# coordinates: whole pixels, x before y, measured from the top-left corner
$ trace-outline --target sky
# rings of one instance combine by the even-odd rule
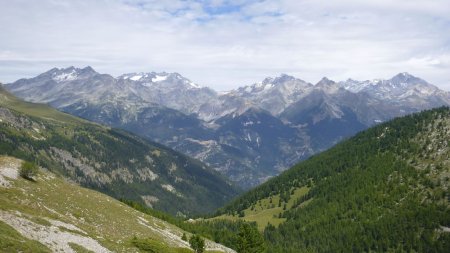
[[[408,72],[450,92],[450,0],[270,0],[213,0],[209,1],[195,0],[41,0],[37,1],[21,0],[0,0],[0,82],[7,83],[22,78],[33,77],[54,67],[80,67],[91,66],[100,73],[107,73],[115,76],[131,72],[177,72],[198,84],[220,90],[227,90],[261,81],[266,77],[288,74],[315,84],[324,76],[337,81],[349,79],[364,80],[380,78],[387,79],[400,72]]]

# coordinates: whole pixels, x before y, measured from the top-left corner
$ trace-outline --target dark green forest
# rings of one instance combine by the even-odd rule
[[[281,214],[287,220],[277,227],[269,224],[264,231],[264,237],[268,247],[266,252],[450,252],[450,234],[447,230],[450,226],[449,190],[450,166],[450,109],[444,107],[396,119],[362,132],[354,137],[342,142],[331,149],[302,162],[260,186],[246,193],[218,211],[216,215],[225,214],[235,214],[254,205],[261,199],[280,194],[286,198],[293,189],[304,186],[311,187],[309,193],[295,201],[296,205]],[[307,200],[311,200],[304,207],[298,206]]]
[[[239,221],[233,221],[221,219],[213,220],[205,220],[200,218],[192,221],[188,221],[179,217],[175,217],[171,215],[145,206],[137,202],[122,199],[121,201],[137,210],[166,221],[184,230],[211,240],[236,250],[244,248],[253,248],[261,250],[265,249],[265,243],[263,238],[256,228],[256,224],[238,220]],[[252,246],[247,245],[249,241],[252,242]],[[254,252],[263,252],[261,251],[251,251]]]

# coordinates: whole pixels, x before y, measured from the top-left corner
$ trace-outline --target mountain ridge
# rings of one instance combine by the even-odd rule
[[[361,130],[399,116],[444,105],[450,105],[450,93],[439,89],[421,79],[406,73],[401,73],[387,80],[363,81],[349,80],[337,82],[324,78],[314,85],[297,78],[284,74],[278,77],[268,77],[261,82],[246,86],[224,93],[219,93],[207,87],[199,87],[191,81],[177,73],[158,72],[128,73],[116,78],[106,74],[99,74],[91,68],[79,69],[73,67],[69,69],[53,69],[59,82],[54,80],[51,73],[43,74],[31,79],[23,79],[4,86],[16,95],[27,100],[47,103],[59,110],[103,124],[124,129],[171,147],[180,152],[201,160],[234,181],[243,188],[253,187],[297,162],[325,149]],[[267,133],[258,128],[254,128],[243,131],[231,131],[229,136],[220,131],[222,125],[240,125],[245,128],[246,122],[237,122],[243,118],[235,117],[244,114],[252,108],[259,108],[270,113],[272,123],[281,121],[293,141],[287,142],[281,133]],[[267,154],[263,155],[253,141],[258,139],[261,146],[272,147],[275,155]],[[79,72],[83,79],[66,80],[74,71]],[[248,141],[248,135],[253,136],[252,141]],[[268,116],[261,112],[260,118]],[[262,162],[261,156],[269,158]],[[277,139],[274,143],[272,134]],[[328,133],[324,137],[321,133]]]

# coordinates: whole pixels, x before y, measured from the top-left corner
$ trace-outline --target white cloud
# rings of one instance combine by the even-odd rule
[[[388,78],[399,72],[407,71],[450,91],[450,74],[448,70],[450,50],[450,5],[447,0],[377,1],[310,1],[306,0],[240,1],[125,0],[33,1],[1,1],[0,6],[0,80],[8,82],[23,77],[30,77],[53,67],[92,65],[98,71],[116,75],[132,71],[176,71],[196,82],[222,90],[259,81],[265,77],[285,73],[292,74],[307,81],[316,82],[324,75],[340,81],[349,77],[359,79]]]

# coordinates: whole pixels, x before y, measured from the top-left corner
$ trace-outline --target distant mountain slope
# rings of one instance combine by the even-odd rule
[[[250,191],[233,201],[219,212],[222,218],[253,220],[257,221],[261,228],[269,245],[269,252],[450,252],[450,246],[450,117],[450,108],[444,107],[396,119],[364,131],[326,151],[300,163],[287,171]]]
[[[328,148],[340,141],[353,135],[359,131],[393,118],[422,110],[450,104],[450,93],[443,91],[421,79],[406,73],[401,73],[387,80],[360,81],[352,80],[337,82],[324,78],[315,85],[285,74],[275,77],[269,77],[260,82],[223,93],[218,93],[206,87],[202,87],[177,73],[130,73],[115,77],[94,71],[91,67],[81,68],[70,67],[63,69],[52,69],[33,78],[20,80],[4,86],[10,91],[20,97],[30,101],[46,103],[62,111],[106,125],[127,130],[167,146],[204,162],[244,188],[250,188],[259,184],[299,161]],[[255,119],[266,119],[257,127],[243,124],[248,115]],[[277,126],[269,132],[272,122]],[[226,129],[232,125],[235,130]]]
[[[235,100],[227,101],[231,109],[229,113],[223,111],[222,105],[210,106],[209,102],[217,101],[219,95],[210,89],[200,87],[177,73],[135,73],[125,74],[117,78],[95,72],[91,67],[81,68],[70,67],[65,69],[52,69],[32,79],[22,79],[4,86],[18,96],[30,101],[46,103],[62,111],[109,126],[124,129],[171,147],[178,151],[204,162],[211,167],[220,172],[241,186],[247,188],[258,184],[289,166],[302,157],[308,157],[313,151],[308,148],[304,131],[286,125],[277,118],[259,109],[242,107],[246,111],[234,112]],[[243,125],[248,123],[246,118],[249,114],[259,126]],[[209,117],[216,119],[216,122],[205,122],[203,116],[212,113]],[[216,108],[223,117],[212,116]],[[271,130],[273,121],[278,126]],[[280,128],[288,131],[285,133],[279,132]],[[264,118],[262,125],[257,122]],[[245,127],[243,132],[238,127]],[[305,147],[298,150],[298,146]]]
[[[135,210],[124,204],[103,194],[83,188],[47,171],[40,171],[34,182],[19,177],[18,171],[23,161],[10,157],[0,156],[0,252],[136,252],[184,253],[191,252],[188,242],[181,240],[183,233],[190,234],[168,223]],[[226,252],[231,253],[235,251],[208,240],[206,246],[208,252]]]
[[[448,92],[443,91],[420,78],[414,76],[405,72],[404,73],[400,73],[388,80],[356,81],[350,79],[344,82],[339,82],[339,86],[354,93],[365,93],[371,97],[386,101],[389,101],[394,104],[401,104],[416,107],[427,105],[437,105],[449,102]]]
[[[359,105],[357,102],[359,100],[353,98],[351,93],[343,90],[338,91],[341,93],[339,97],[347,96],[349,100],[342,99],[336,99],[337,95],[331,95],[326,93],[320,89],[315,89],[308,94],[301,100],[287,107],[279,117],[290,122],[295,125],[309,126],[305,128],[312,142],[311,145],[315,150],[320,150],[331,145],[364,129],[369,125],[361,120],[353,109]]]
[[[234,196],[238,192],[218,174],[200,162],[163,146],[146,140],[126,132],[105,127],[59,112],[44,105],[27,103],[17,99],[2,89],[0,95],[0,154],[10,155],[37,162],[42,166],[82,185],[101,191],[117,198],[123,198],[142,202],[149,206],[175,214],[179,213],[192,214],[210,212],[224,203]]]
[[[242,161],[243,164],[247,165],[247,169],[242,169],[241,166],[229,166],[230,170],[226,174],[231,176],[232,180],[240,182],[248,182],[257,185],[263,180],[276,175],[286,167],[296,162],[298,157],[312,152],[308,146],[308,136],[302,136],[302,132],[295,128],[285,124],[279,119],[273,116],[267,111],[257,108],[251,108],[239,115],[238,113],[228,115],[217,120],[216,123],[221,126],[215,131],[224,149],[234,149],[235,160],[231,160],[228,162]]]
[[[197,113],[202,105],[207,101],[211,100],[217,97],[217,93],[213,90],[206,87],[202,87],[177,73],[168,73],[164,72],[160,73],[150,72],[152,73],[131,73],[122,75],[117,78],[119,82],[123,82],[125,87],[128,82],[126,81],[133,81],[136,87],[136,91],[139,91],[139,95],[143,100],[152,102],[170,108],[180,111],[186,114],[190,114]]]

